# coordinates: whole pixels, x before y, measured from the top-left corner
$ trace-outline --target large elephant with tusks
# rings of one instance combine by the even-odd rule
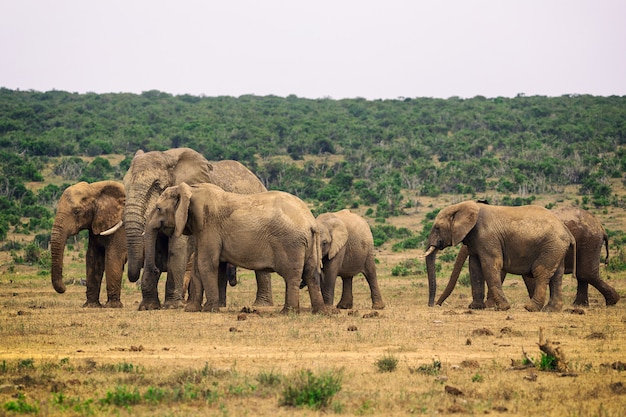
[[[124,212],[124,221],[128,246],[128,277],[131,282],[137,281],[143,268],[141,285],[142,299],[138,310],[149,310],[162,308],[156,287],[161,273],[144,269],[144,231],[147,215],[152,212],[158,198],[166,188],[183,183],[191,184],[212,183],[227,191],[244,194],[267,191],[257,176],[239,162],[230,160],[210,162],[192,148],[176,148],[165,151],[153,151],[149,152],[137,151],[123,180],[126,192],[126,204]],[[156,261],[158,270],[167,272],[164,308],[180,308],[183,303],[183,280],[189,257],[193,250],[193,242],[186,236],[171,238],[162,234],[157,238]],[[257,291],[255,305],[273,305],[270,272],[256,271]],[[225,305],[226,287],[227,278],[223,276],[220,280],[220,303]]]

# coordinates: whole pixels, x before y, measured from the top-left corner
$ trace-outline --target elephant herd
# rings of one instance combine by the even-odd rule
[[[106,274],[107,301],[104,307],[122,308],[120,297],[124,265],[128,263],[128,278],[132,283],[141,279],[142,300],[138,310],[184,307],[186,311],[214,311],[226,305],[227,282],[236,283],[235,266],[255,271],[257,289],[254,306],[272,306],[273,300],[270,272],[282,275],[286,285],[283,312],[299,311],[299,288],[307,286],[313,313],[332,309],[337,275],[342,277],[343,289],[337,308],[353,308],[352,277],[362,272],[369,284],[373,310],[385,307],[377,281],[372,232],[366,220],[348,210],[320,214],[316,219],[304,202],[289,193],[267,190],[252,172],[237,161],[208,162],[200,153],[188,148],[177,148],[166,151],[136,152],[122,183],[103,181],[91,184],[81,182],[67,188],[59,201],[51,235],[52,283],[56,292],[63,293],[63,255],[67,238],[87,228],[89,236],[86,258],[86,307],[101,307],[99,297],[103,275]],[[602,245],[608,250],[608,239],[602,226],[588,211],[572,208],[554,213],[538,206],[500,207],[468,201],[446,207],[436,217],[428,241],[426,256],[429,287],[429,305],[433,306],[436,289],[435,262],[438,250],[463,243],[452,277],[438,304],[450,294],[462,265],[468,256],[472,294],[471,308],[494,306],[502,311],[511,307],[501,288],[506,273],[522,275],[531,299],[525,306],[528,311],[559,311],[563,304],[561,290],[563,273],[571,273],[579,280],[575,304],[587,306],[589,283],[601,292],[610,306],[619,300],[618,292],[600,279],[598,265]],[[160,302],[157,287],[162,272],[167,272],[164,303]],[[190,295],[185,303],[186,280]],[[485,282],[489,292],[485,301]],[[551,295],[545,305],[548,288]]]
[[[278,191],[268,191],[252,172],[237,161],[210,162],[197,152],[186,147],[164,151],[136,152],[122,185],[111,180],[90,184],[81,182],[67,188],[59,201],[51,238],[52,282],[56,292],[63,293],[63,254],[67,238],[87,228],[89,237],[86,261],[87,300],[83,307],[100,307],[99,296],[103,274],[106,273],[108,299],[104,307],[122,307],[120,296],[124,265],[128,263],[128,277],[131,282],[141,281],[142,300],[138,310],[184,307],[186,311],[212,311],[226,305],[226,282],[235,282],[234,265],[255,271],[257,286],[255,306],[272,306],[273,302],[270,272],[277,272],[287,284],[283,312],[299,311],[299,291],[301,284],[307,286],[313,312],[328,311],[334,302],[334,287],[337,275],[342,277],[345,286],[338,308],[352,308],[352,277],[360,272],[364,274],[371,289],[373,309],[383,309],[384,305],[377,281],[372,234],[365,220],[347,210],[315,218],[305,203],[293,195]],[[164,303],[160,303],[157,288],[161,272],[167,272]],[[186,276],[190,280],[188,301],[184,303],[184,284]]]

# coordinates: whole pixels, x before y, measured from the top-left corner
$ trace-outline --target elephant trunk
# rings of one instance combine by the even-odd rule
[[[55,219],[51,234],[51,276],[52,284],[57,293],[64,293],[66,289],[63,279],[63,263],[65,246],[67,239],[70,234],[65,231]]]
[[[435,266],[436,256],[438,251],[435,246],[430,246],[425,254],[428,278],[429,296],[428,306],[430,307],[434,306],[434,300],[436,292],[436,277]]]
[[[469,254],[468,249],[466,245],[462,245],[460,250],[455,261],[454,267],[447,285],[443,292],[437,301],[437,305],[441,305],[448,297],[450,295],[456,284],[463,266]]]
[[[128,256],[128,277],[130,282],[136,282],[139,278],[144,262],[144,240],[143,235],[145,227],[145,221],[146,199],[141,199],[135,201],[128,197],[124,212],[124,217],[125,231],[127,240]],[[139,194],[136,190],[134,194]]]

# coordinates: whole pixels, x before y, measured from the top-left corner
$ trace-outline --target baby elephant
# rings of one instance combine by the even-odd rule
[[[213,311],[219,308],[218,277],[220,266],[227,262],[250,270],[276,272],[284,278],[286,285],[284,312],[299,311],[299,285],[301,278],[307,283],[313,313],[326,310],[318,283],[321,273],[321,258],[318,228],[314,217],[304,202],[298,198],[285,192],[273,191],[250,194],[238,194],[227,192],[212,184],[198,184],[191,186],[185,183],[167,188],[159,198],[153,211],[148,217],[145,232],[146,268],[156,269],[154,252],[156,235],[159,231],[169,236],[194,235],[197,250],[192,285],[204,291],[193,291],[192,298],[187,304],[186,311],[200,311],[203,295],[207,295],[204,311]]]
[[[353,308],[353,297],[352,284],[353,276],[359,273],[364,274],[370,288],[373,309],[381,309],[385,306],[378,286],[375,262],[373,237],[368,223],[361,217],[346,209],[333,213],[321,213],[317,218],[321,239],[323,270],[322,293],[325,304],[333,306],[335,285],[337,276],[342,276],[343,287],[342,296],[336,308],[347,309]]]

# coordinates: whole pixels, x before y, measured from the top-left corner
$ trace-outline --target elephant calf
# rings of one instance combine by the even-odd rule
[[[219,308],[218,276],[225,273],[226,262],[251,270],[276,272],[284,278],[286,285],[284,312],[299,311],[299,283],[302,278],[308,286],[313,313],[326,310],[318,283],[321,273],[321,254],[318,229],[315,219],[304,202],[289,193],[274,191],[251,194],[238,194],[225,191],[216,185],[207,183],[191,185],[183,183],[166,189],[158,199],[155,208],[148,217],[145,234],[146,261],[145,269],[155,270],[155,241],[158,233],[176,237],[182,234],[192,235],[196,242],[196,260],[192,277],[193,287],[202,288],[205,294],[193,290],[192,299],[187,303],[186,311],[199,311],[204,294],[206,297],[205,311],[213,311]]]
[[[375,261],[373,237],[368,223],[361,217],[346,209],[337,212],[320,214],[316,219],[320,230],[323,268],[322,293],[326,305],[333,306],[336,277],[341,275],[343,286],[342,296],[336,308],[347,309],[353,308],[353,295],[352,286],[353,276],[359,273],[363,273],[369,285],[370,289],[373,309],[381,309],[385,306],[378,286]]]
[[[59,201],[51,235],[51,249],[52,267],[51,276],[54,289],[59,293],[64,293],[66,288],[63,282],[63,256],[67,238],[85,229],[89,229],[89,238],[86,257],[86,302],[82,307],[101,307],[99,299],[103,274],[106,273],[107,300],[105,307],[119,308],[123,306],[120,299],[122,275],[127,258],[126,236],[122,221],[122,215],[125,202],[125,191],[122,184],[112,181],[103,181],[90,184],[81,182],[67,188],[63,193]]]

